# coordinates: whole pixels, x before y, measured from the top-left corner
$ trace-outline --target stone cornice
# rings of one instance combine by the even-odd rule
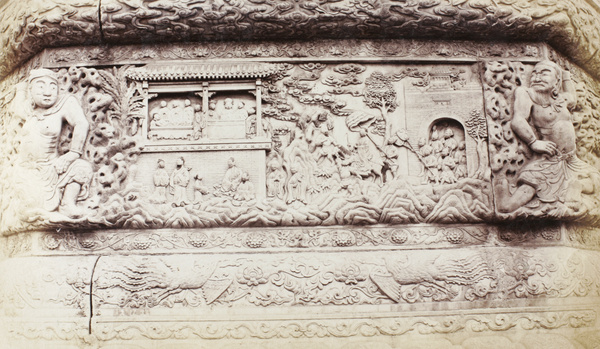
[[[600,30],[598,4],[595,0],[383,0],[362,1],[350,0],[298,1],[252,0],[200,1],[182,1],[166,0],[154,2],[124,0],[30,1],[8,0],[0,17],[0,44],[3,49],[0,55],[0,76],[4,76],[16,67],[45,48],[78,45],[147,43],[185,41],[338,38],[438,38],[488,40],[529,40],[546,42],[569,57],[596,77],[600,76]]]

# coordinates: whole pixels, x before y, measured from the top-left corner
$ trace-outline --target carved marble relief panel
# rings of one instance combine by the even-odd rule
[[[75,257],[58,257],[50,259],[43,259],[32,257],[11,258],[3,261],[1,266],[0,281],[2,285],[0,289],[0,305],[2,310],[1,317],[8,317],[36,319],[41,322],[48,318],[54,321],[61,321],[67,319],[72,323],[89,321],[90,309],[90,297],[92,274],[98,257],[90,256],[79,256]]]
[[[410,64],[339,62],[267,63],[263,62],[172,64],[102,68],[73,67],[59,70],[35,69],[6,96],[7,122],[19,125],[9,139],[8,162],[1,175],[13,184],[3,195],[2,227],[6,233],[42,227],[101,227],[146,228],[434,223],[473,223],[532,215],[590,220],[597,216],[594,201],[599,172],[579,159],[575,142],[594,149],[596,143],[585,136],[592,126],[594,98],[577,98],[569,73],[551,63],[491,62],[476,63]],[[540,75],[551,72],[547,85],[555,89],[543,89]]]
[[[499,218],[532,217],[563,219],[567,218],[589,222],[597,222],[599,216],[598,195],[600,188],[600,174],[595,153],[596,141],[590,134],[595,132],[598,115],[594,115],[588,104],[595,94],[585,95],[584,85],[577,81],[573,81],[570,73],[551,61],[543,61],[534,65],[517,62],[489,62],[485,64],[483,77],[489,126],[491,169],[493,173],[495,201]]]
[[[172,313],[171,308],[178,308],[180,315],[201,306],[210,313],[222,307],[236,306],[241,314],[256,307],[306,305],[376,305],[415,304],[412,310],[430,309],[428,304],[439,302],[454,302],[453,309],[472,306],[468,302],[492,304],[513,300],[536,298],[547,301],[556,298],[579,297],[597,297],[600,293],[599,268],[596,251],[567,251],[549,247],[532,251],[516,248],[494,249],[496,248],[417,251],[381,251],[377,256],[365,251],[326,253],[315,255],[273,253],[269,254],[209,255],[191,255],[106,256],[100,257],[93,278],[94,315],[110,317],[134,315],[119,312],[124,309],[138,310],[147,315],[164,316]],[[289,308],[289,312],[306,310]]]

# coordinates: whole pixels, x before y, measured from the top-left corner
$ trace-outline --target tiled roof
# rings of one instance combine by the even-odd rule
[[[128,78],[136,80],[147,80],[151,81],[172,80],[202,80],[225,79],[235,79],[264,78],[277,72],[277,65],[265,63],[213,63],[211,64],[201,64],[171,65],[150,65],[129,70],[127,74]]]

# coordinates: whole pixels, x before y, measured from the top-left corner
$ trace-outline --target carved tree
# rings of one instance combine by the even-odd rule
[[[392,83],[393,79],[385,76],[380,72],[374,72],[365,80],[364,102],[368,107],[380,110],[382,118],[386,121],[386,127],[384,141],[384,145],[391,136],[391,128],[388,121],[388,114],[394,111],[398,105],[396,99],[396,92],[393,87]]]
[[[114,68],[110,71],[105,71],[99,70],[98,72],[104,83],[102,85],[104,92],[111,96],[113,101],[109,109],[109,121],[112,122],[114,118],[120,123],[127,135],[132,136],[136,135],[140,126],[140,120],[143,118],[144,98],[141,92],[141,86],[137,83],[127,83],[126,72],[130,67],[127,66],[119,69]]]
[[[476,172],[474,176],[479,179],[483,179],[488,177],[485,171],[489,169],[488,163],[487,140],[488,134],[486,117],[478,110],[472,110],[470,118],[466,120],[465,124],[467,127],[467,132],[472,138],[476,140],[477,144],[478,163]]]

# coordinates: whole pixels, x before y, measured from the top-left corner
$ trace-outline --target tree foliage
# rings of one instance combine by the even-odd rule
[[[396,101],[396,92],[393,87],[392,82],[392,78],[384,76],[381,72],[373,72],[365,81],[365,85],[364,100],[366,105],[371,108],[376,108],[381,110],[383,114],[394,111],[398,105]]]

